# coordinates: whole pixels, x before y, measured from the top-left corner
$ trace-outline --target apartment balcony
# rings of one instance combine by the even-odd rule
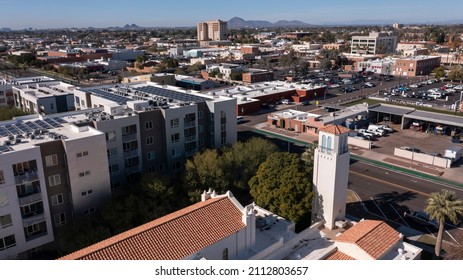
[[[21,206],[29,204],[40,201],[42,200],[42,196],[41,193],[36,193],[27,196],[18,198],[19,202],[20,207]]]
[[[137,166],[127,167],[126,166],[125,171],[126,175],[128,175],[140,172],[140,168],[138,164]]]
[[[135,132],[134,134],[130,134],[124,135],[122,136],[122,140],[124,143],[128,142],[137,141],[137,135]]]
[[[193,157],[197,150],[195,149],[193,150],[185,151],[184,154],[186,158],[188,158]]]
[[[126,159],[138,156],[138,149],[133,149],[135,150],[125,151],[124,154],[124,159]]]
[[[196,135],[193,135],[185,137],[185,143],[194,142],[196,141]]]
[[[38,180],[38,175],[36,171],[35,170],[31,170],[21,173],[19,173],[14,176],[16,185],[24,184],[25,183],[34,181]]]
[[[24,213],[22,213],[22,217],[23,221],[25,224],[30,222],[33,221],[42,219],[43,221],[44,217],[44,213],[43,209],[39,209],[32,212]]]
[[[188,128],[195,127],[196,125],[195,121],[191,121],[189,122],[185,122],[184,124],[184,128]]]

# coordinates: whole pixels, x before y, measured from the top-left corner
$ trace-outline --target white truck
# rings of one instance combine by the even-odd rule
[[[450,147],[445,150],[444,157],[447,158],[452,159],[452,162],[456,162],[457,161],[462,157],[463,153],[463,147],[459,146],[452,146],[454,147]]]
[[[386,133],[385,129],[380,125],[369,124],[367,131],[373,132],[375,135],[380,136],[384,136]]]

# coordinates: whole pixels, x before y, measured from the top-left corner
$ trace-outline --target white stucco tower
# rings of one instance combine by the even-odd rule
[[[336,125],[329,125],[319,129],[319,140],[318,147],[315,151],[313,177],[314,190],[315,194],[314,199],[312,215],[312,222],[323,220],[325,221],[325,227],[332,230],[335,226],[335,221],[345,219],[345,214],[348,178],[350,154],[348,150],[348,135],[349,129],[345,127]]]

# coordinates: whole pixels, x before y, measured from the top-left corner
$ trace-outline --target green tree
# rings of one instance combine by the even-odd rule
[[[249,180],[250,189],[250,193],[258,205],[266,209],[290,220],[294,221],[299,229],[309,226],[310,220],[310,214],[313,195],[312,186],[312,177],[311,166],[302,161],[300,157],[296,154],[284,153],[274,153],[268,157],[266,161],[261,164],[256,175]]]
[[[319,64],[318,67],[319,69],[324,70],[328,70],[332,69],[332,64],[330,59],[328,58],[324,58],[322,59],[321,59]]]
[[[430,219],[436,220],[439,224],[438,235],[436,240],[435,249],[435,255],[440,256],[442,246],[442,242],[445,220],[447,218],[454,223],[458,223],[458,216],[463,214],[463,200],[457,200],[454,192],[444,189],[441,192],[431,193],[430,198],[428,198],[427,203],[428,203],[424,211],[430,215]]]
[[[435,68],[432,72],[435,74],[435,78],[438,79],[439,79],[445,76],[445,67],[441,65],[441,66]]]
[[[229,189],[229,185],[224,175],[223,168],[223,161],[218,152],[215,150],[208,149],[196,154],[192,159],[187,160],[185,168],[185,187],[191,201],[195,202],[199,201],[200,195],[204,190],[213,189],[219,193],[223,193]]]
[[[10,120],[14,117],[26,115],[27,113],[15,107],[0,107],[0,121],[9,120]]]
[[[463,80],[463,73],[461,65],[453,65],[448,74],[448,78],[452,81],[454,81],[459,80],[459,81]]]
[[[278,151],[277,146],[267,140],[257,137],[253,137],[245,142],[236,142],[231,148],[227,149],[223,152],[223,163],[226,179],[231,185],[232,191],[249,189],[248,182],[256,173],[260,165],[272,154]]]

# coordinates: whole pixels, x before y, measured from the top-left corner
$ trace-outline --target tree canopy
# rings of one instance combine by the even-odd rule
[[[278,152],[269,156],[266,161],[261,164],[256,175],[249,180],[250,192],[256,203],[260,206],[270,211],[295,222],[298,228],[303,228],[309,225],[310,221],[310,215],[313,195],[312,186],[312,175],[311,166],[302,160],[297,154],[285,153]]]

